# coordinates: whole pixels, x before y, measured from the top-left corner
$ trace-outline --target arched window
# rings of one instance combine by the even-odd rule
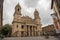
[[[18,29],[18,24],[17,27]]]
[[[24,25],[22,25],[21,27],[23,30],[24,26]]]
[[[18,10],[19,12],[19,7]]]

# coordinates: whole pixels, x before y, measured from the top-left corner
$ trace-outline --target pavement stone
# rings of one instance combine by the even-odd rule
[[[60,40],[60,38],[56,38],[52,36],[48,36],[50,37],[47,39],[44,37],[46,36],[40,36],[38,37],[9,37],[2,39],[4,40]]]

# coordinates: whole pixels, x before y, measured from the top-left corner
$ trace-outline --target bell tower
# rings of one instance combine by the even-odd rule
[[[34,14],[34,18],[37,24],[40,24],[40,20],[39,13],[37,10],[38,9],[35,9]]]
[[[34,18],[36,19],[40,19],[39,16],[39,11],[38,13],[37,9],[35,9],[34,14]]]
[[[21,15],[21,6],[18,4],[20,3],[18,3],[15,8],[15,13],[16,13]]]
[[[18,18],[22,16],[21,11],[21,5],[20,7],[19,3],[15,6],[15,10],[14,17],[17,18]]]
[[[42,27],[40,16],[39,18],[39,13],[36,8],[34,12],[34,17],[37,27],[37,28],[39,32],[37,33],[41,35],[42,33],[42,28],[41,25]]]
[[[19,2],[15,7],[15,11],[13,17],[14,15],[14,18],[12,24],[13,24],[12,27],[12,32],[11,36],[15,36],[15,34],[13,33],[18,32],[16,28],[16,27],[20,26],[18,24],[19,20],[21,17],[22,16],[21,11],[21,5],[20,7]],[[18,34],[17,33],[17,35],[18,35]]]
[[[3,18],[3,1],[5,0],[0,0],[0,29],[2,28],[2,24],[3,20],[2,22]]]

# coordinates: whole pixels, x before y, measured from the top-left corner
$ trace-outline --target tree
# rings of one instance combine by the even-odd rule
[[[1,34],[5,36],[9,36],[11,32],[11,25],[7,24],[5,24],[2,29],[1,32]]]

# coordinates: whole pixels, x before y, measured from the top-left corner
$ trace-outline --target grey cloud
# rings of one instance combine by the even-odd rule
[[[28,7],[36,7],[38,3],[39,0],[24,0],[25,5]]]
[[[25,8],[27,9],[22,9],[22,14],[26,16],[28,16],[32,18],[34,18],[34,10],[35,12],[34,8]]]
[[[4,0],[3,11],[3,17],[4,21],[3,19],[3,25],[7,23],[12,24],[14,11],[16,9],[14,9],[16,5],[20,0]]]
[[[52,24],[53,23],[50,13],[51,15],[51,10],[49,6],[47,10],[47,7],[45,10],[43,6],[38,6],[41,7],[37,9],[39,9],[40,16],[41,18],[42,25]]]
[[[51,18],[50,13],[51,11],[50,11],[50,1],[47,0],[44,0],[44,2],[42,1],[42,3],[38,5],[38,1],[41,1],[41,0],[24,0],[25,1],[21,0],[22,2],[24,2],[24,4],[20,2],[20,0],[6,0],[4,2],[5,5],[4,5],[4,9],[3,10],[4,12],[3,13],[4,16],[3,17],[4,18],[3,24],[10,23],[11,24],[13,19],[14,9],[15,6],[19,2],[21,4],[21,7],[22,7],[22,14],[33,18],[34,17],[34,14],[33,14],[34,13],[34,8],[38,6],[37,10],[39,11],[39,15],[40,15],[41,19],[43,25],[50,24],[52,23],[52,18]],[[45,3],[45,4],[44,4]]]

